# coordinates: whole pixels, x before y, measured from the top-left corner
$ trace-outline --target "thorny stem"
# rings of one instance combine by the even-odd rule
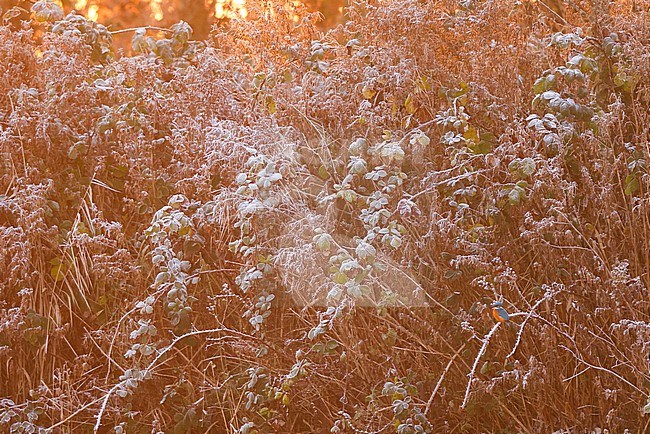
[[[161,31],[170,33],[174,33],[174,31],[170,29],[163,28],[154,26],[143,26],[145,27],[140,27],[124,29],[112,31],[108,32],[113,35],[125,33],[132,32],[142,29],[149,30]]]
[[[483,344],[476,358],[469,374],[468,375],[469,378],[463,402],[460,408],[464,409],[468,402],[472,381],[478,364],[481,358],[485,352],[492,336],[496,331],[499,327],[501,323],[497,322],[492,328],[489,333],[485,336],[483,340]]]
[[[424,415],[427,416],[434,399],[443,381],[453,362],[459,354],[463,351],[467,344],[465,342],[455,353],[451,358],[442,373],[427,403],[424,411]]]
[[[610,369],[597,365],[592,364],[583,359],[580,355],[564,345],[559,345],[560,348],[562,348],[571,353],[576,360],[590,368],[608,373],[614,376],[628,385],[637,391],[641,394],[646,397],[650,396],[648,393],[639,388],[634,384],[629,381],[619,374]]]
[[[547,292],[544,297],[537,301],[535,304],[526,316],[526,317],[523,321],[520,326],[517,334],[517,338],[514,346],[510,353],[506,357],[507,360],[514,355],[520,343],[524,328],[526,324],[530,317],[534,315],[535,310],[538,308],[541,303],[555,296],[558,292]],[[518,314],[513,314],[514,316]]]
[[[234,330],[224,327],[223,328],[203,330],[199,330],[187,333],[175,338],[168,346],[164,348],[144,370],[143,378],[153,370],[156,366],[156,365],[163,355],[170,351],[178,342],[188,337],[221,332],[225,331],[237,334],[243,334]],[[104,397],[100,410],[97,417],[93,432],[97,433],[101,425],[101,420],[109,399],[114,392],[127,381],[123,380],[113,386]]]

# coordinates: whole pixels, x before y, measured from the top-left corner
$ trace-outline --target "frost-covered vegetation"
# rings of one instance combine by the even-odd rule
[[[650,430],[650,174],[650,30],[649,1],[354,1],[346,11],[346,22],[323,35],[315,25],[317,17],[276,2],[250,8],[249,21],[233,21],[203,42],[192,41],[192,29],[182,21],[166,31],[143,29],[116,33],[79,15],[65,15],[53,1],[40,0],[23,23],[9,11],[0,30],[0,432],[150,433],[299,433],[582,432],[600,429],[641,433]],[[500,300],[510,315],[509,323],[496,323],[489,305]],[[131,49],[117,50],[118,40],[132,40]]]

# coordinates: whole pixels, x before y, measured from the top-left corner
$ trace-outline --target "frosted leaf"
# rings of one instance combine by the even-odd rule
[[[528,157],[523,159],[522,159],[519,164],[519,169],[524,176],[526,177],[530,176],[535,173],[536,169],[536,165],[534,160],[532,158]]]

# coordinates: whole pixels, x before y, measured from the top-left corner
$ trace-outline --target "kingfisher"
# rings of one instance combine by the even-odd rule
[[[499,301],[496,301],[491,304],[492,310],[492,314],[496,321],[501,322],[499,323],[504,323],[508,322],[510,318],[508,312],[503,307],[503,303]]]

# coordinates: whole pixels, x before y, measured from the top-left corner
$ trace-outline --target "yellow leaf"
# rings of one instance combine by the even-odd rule
[[[416,107],[412,97],[412,95],[408,95],[404,104],[404,105],[408,114],[413,114],[417,111],[417,107]]]
[[[66,268],[64,263],[58,262],[52,266],[51,271],[50,269],[50,274],[57,282],[63,280],[65,276],[65,274]]]
[[[463,135],[464,138],[470,141],[477,142],[479,141],[479,136],[478,132],[475,128],[470,126],[467,130]]]
[[[277,107],[275,101],[271,96],[267,96],[266,99],[267,104],[270,114],[273,114],[277,112]]]
[[[369,100],[375,96],[376,95],[376,91],[375,91],[371,88],[368,86],[364,86],[363,90],[362,91],[363,97],[368,100]]]
[[[318,173],[319,177],[324,180],[326,180],[330,178],[330,175],[327,169],[324,165],[321,165],[319,168]]]
[[[427,77],[423,76],[418,80],[418,81],[417,85],[418,89],[423,91],[427,91],[431,90],[431,86]]]

